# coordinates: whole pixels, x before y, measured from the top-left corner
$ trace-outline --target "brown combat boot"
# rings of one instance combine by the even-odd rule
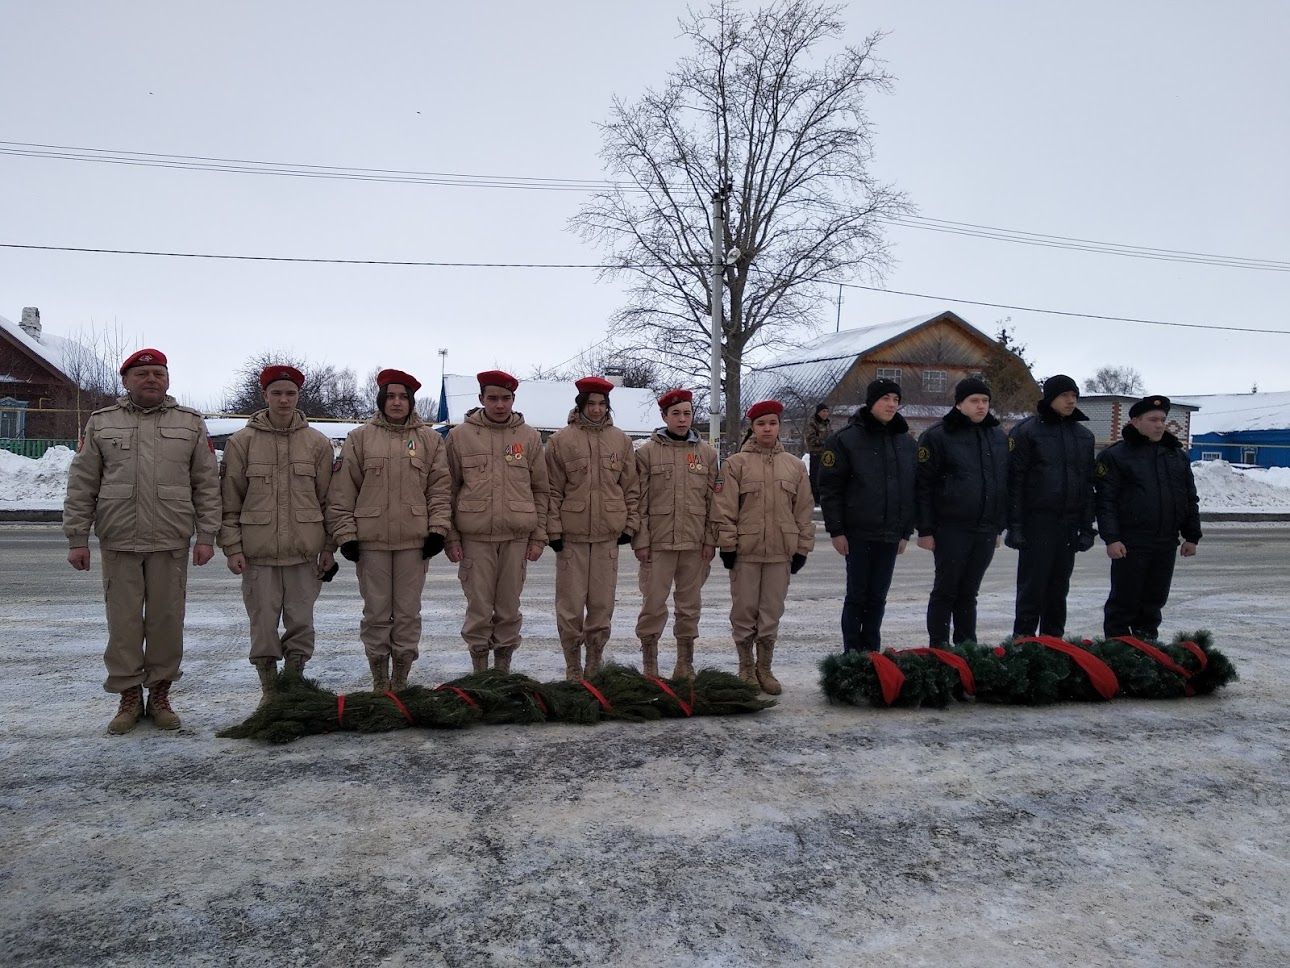
[[[756,677],[762,691],[771,696],[781,695],[782,685],[774,676],[771,671],[774,649],[774,641],[758,641],[757,646]]]
[[[261,708],[269,702],[275,693],[278,679],[277,663],[275,659],[270,658],[258,659],[255,663],[257,670],[262,690],[262,695],[257,708]]]
[[[602,661],[605,644],[594,645],[586,645],[586,658],[583,673],[583,678],[590,679],[599,674],[602,668]]]
[[[479,653],[471,652],[472,668],[472,673],[480,673],[488,670],[489,657],[487,652]]]
[[[152,718],[155,727],[164,730],[176,730],[180,728],[181,722],[180,718],[173,709],[170,702],[169,693],[171,682],[163,680],[155,684],[149,691],[147,705],[145,714]]]
[[[645,676],[659,677],[658,662],[658,638],[641,639],[642,671]]]
[[[390,690],[396,692],[406,688],[408,684],[409,675],[415,659],[410,656],[404,654],[393,657],[392,674],[390,685]]]
[[[307,661],[306,657],[298,653],[294,653],[286,656],[284,666],[284,673],[290,673],[303,677],[306,663]]]
[[[745,682],[756,687],[761,686],[755,673],[753,651],[753,642],[736,642],[738,658],[738,670],[737,675]]]
[[[108,726],[108,733],[115,735],[120,735],[128,732],[136,726],[143,712],[143,691],[141,686],[134,686],[123,691],[120,695],[118,711]]]
[[[387,692],[390,687],[390,656],[369,659],[369,666],[373,683],[373,691],[379,693]]]
[[[494,669],[503,673],[509,673],[511,668],[511,660],[516,647],[503,647],[494,650]]]
[[[677,644],[677,661],[672,675],[672,679],[693,679],[695,674],[693,666],[694,648],[694,639],[678,639]]]
[[[572,682],[578,682],[583,678],[579,643],[562,643],[562,650],[564,655],[566,667],[565,676],[566,680]]]

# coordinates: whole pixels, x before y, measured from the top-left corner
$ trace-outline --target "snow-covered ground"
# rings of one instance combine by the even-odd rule
[[[1202,511],[1250,512],[1290,512],[1290,468],[1254,468],[1234,466],[1225,461],[1202,461],[1193,464]],[[52,448],[38,461],[0,450],[0,510],[61,510],[65,492],[67,474],[73,454],[67,447]]]

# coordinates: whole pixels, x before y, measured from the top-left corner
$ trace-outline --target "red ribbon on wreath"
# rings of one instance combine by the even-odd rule
[[[1119,690],[1119,683],[1113,671],[1106,663],[1083,648],[1064,641],[1054,636],[1020,636],[1013,641],[1019,643],[1036,643],[1069,656],[1086,675],[1094,689],[1104,699],[1108,700],[1114,697]]]
[[[657,677],[646,675],[645,678],[677,702],[686,717],[691,717],[693,714],[693,706],[682,700],[679,697],[663,679]]]
[[[345,708],[346,700],[345,694],[338,694],[337,699],[337,713],[338,727],[343,726],[343,717]]]
[[[592,683],[585,679],[581,679],[581,685],[594,696],[605,712],[613,712],[612,706],[608,700]]]
[[[450,691],[456,695],[470,706],[478,708],[478,702],[462,689],[456,686],[446,683],[435,687],[435,691]]]
[[[1193,673],[1175,662],[1162,650],[1142,640],[1130,635],[1114,636],[1115,641],[1121,642],[1149,656],[1167,670],[1180,676],[1185,680],[1190,679]],[[1185,694],[1189,696],[1194,695],[1194,688],[1189,684],[1185,684]]]
[[[933,647],[924,647],[901,650],[901,652],[934,657],[944,664],[956,670],[959,676],[962,688],[967,695],[975,695],[975,686],[974,677],[968,664],[963,657],[947,650]]]
[[[1200,647],[1197,643],[1190,641],[1184,641],[1177,644],[1189,652],[1197,659],[1201,672],[1207,667],[1208,661],[1206,653]]]
[[[415,720],[407,708],[393,691],[387,691],[383,694],[391,700],[401,713],[409,724],[415,726],[416,724]]]
[[[898,697],[905,681],[905,676],[894,661],[887,656],[875,651],[866,652],[879,681],[884,702],[888,706],[892,705]]]

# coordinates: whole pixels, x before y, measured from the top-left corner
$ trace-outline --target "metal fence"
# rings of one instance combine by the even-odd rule
[[[0,438],[0,449],[6,450],[24,457],[39,459],[52,447],[63,446],[73,449],[77,447],[77,441],[64,439],[16,438]]]

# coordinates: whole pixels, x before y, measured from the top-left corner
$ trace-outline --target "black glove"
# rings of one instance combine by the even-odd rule
[[[422,554],[423,559],[428,559],[433,557],[443,551],[445,544],[445,540],[443,536],[435,533],[429,533],[423,541]]]
[[[1006,533],[1004,544],[1009,548],[1016,550],[1020,550],[1026,547],[1027,543],[1023,532],[1019,529],[1009,528]]]
[[[339,549],[342,556],[352,562],[358,562],[361,556],[359,540],[350,540],[341,544]]]
[[[1077,539],[1077,548],[1079,552],[1085,552],[1089,550],[1094,546],[1097,533],[1095,530],[1080,530]]]
[[[322,575],[320,580],[323,582],[330,582],[339,571],[339,564],[333,561],[332,565]]]
[[[548,543],[554,552],[559,553],[563,550],[564,542],[562,538],[549,539]]]
[[[628,533],[623,532],[616,541],[619,546],[629,544],[632,540],[632,535]]]
[[[796,575],[806,563],[807,556],[803,554],[793,554],[790,566],[790,574]]]
[[[735,563],[737,551],[728,551],[720,550],[719,555],[723,565],[727,570],[732,569]]]

